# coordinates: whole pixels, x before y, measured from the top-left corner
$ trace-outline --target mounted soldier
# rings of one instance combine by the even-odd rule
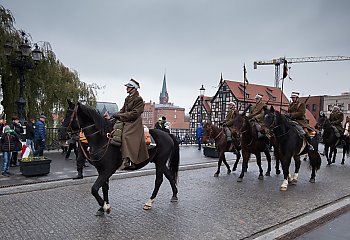
[[[223,128],[225,132],[228,144],[231,144],[231,145],[230,149],[232,147],[232,135],[234,119],[237,114],[239,114],[238,110],[236,108],[236,104],[232,101],[228,103],[228,112],[225,120],[223,124]]]
[[[262,102],[263,95],[258,93],[255,97],[256,103],[252,105],[248,118],[250,121],[255,127],[257,131],[257,134],[258,138],[261,138],[265,136],[261,133],[261,124],[262,124],[265,112],[264,113],[264,108],[267,105]]]
[[[290,104],[288,108],[288,111],[286,115],[288,117],[293,121],[300,125],[301,126],[304,132],[303,133],[307,141],[309,150],[314,150],[314,149],[311,143],[310,133],[308,132],[315,132],[316,130],[309,126],[305,116],[306,110],[306,104],[302,102],[299,101],[299,93],[297,92],[292,92],[291,95],[292,102]]]
[[[336,137],[340,138],[344,131],[343,126],[342,128],[342,123],[344,119],[344,115],[340,110],[339,106],[335,105],[330,115],[329,119],[334,130]]]

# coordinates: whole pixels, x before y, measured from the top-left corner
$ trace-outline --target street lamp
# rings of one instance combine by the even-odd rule
[[[42,53],[39,48],[37,44],[34,44],[34,48],[32,51],[32,47],[27,37],[27,34],[23,31],[21,31],[22,41],[21,45],[15,45],[8,41],[4,45],[4,53],[12,67],[17,69],[19,76],[19,98],[17,102],[18,109],[17,109],[19,120],[23,123],[25,119],[26,114],[25,113],[25,106],[26,102],[24,97],[25,85],[25,74],[27,70],[33,68],[33,62],[38,63],[42,58]]]
[[[203,83],[200,89],[199,88],[200,92],[200,123],[202,123],[203,119],[203,101],[205,90],[204,85],[203,87]]]

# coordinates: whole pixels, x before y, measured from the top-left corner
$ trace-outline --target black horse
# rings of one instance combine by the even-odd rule
[[[226,152],[233,152],[236,156],[236,160],[232,168],[232,171],[236,171],[238,163],[241,156],[240,151],[239,144],[236,137],[232,136],[233,149],[230,149],[230,145],[232,145],[227,142],[227,138],[225,133],[223,129],[216,126],[209,122],[208,122],[204,124],[204,128],[203,143],[208,143],[210,139],[214,139],[216,148],[219,154],[218,168],[214,175],[214,177],[218,177],[220,173],[220,169],[222,162],[224,163],[227,168],[227,174],[231,174],[231,170],[229,165],[226,160],[225,153]]]
[[[316,125],[316,128],[323,131],[322,138],[322,142],[324,145],[324,153],[326,157],[328,163],[326,164],[330,165],[335,162],[337,151],[337,146],[341,144],[343,145],[343,158],[341,164],[344,164],[345,153],[348,151],[347,149],[345,138],[343,140],[345,141],[342,141],[341,137],[337,137],[335,131],[335,130],[330,121],[329,118],[326,117],[324,113],[321,113]]]
[[[300,159],[300,155],[307,153],[309,158],[309,163],[312,170],[310,182],[315,182],[316,171],[320,168],[321,164],[321,158],[318,152],[318,141],[317,137],[312,138],[312,143],[314,150],[312,151],[308,149],[305,137],[301,137],[299,133],[297,128],[283,115],[279,112],[275,111],[273,107],[271,107],[268,113],[265,114],[264,121],[264,125],[273,132],[276,139],[276,143],[275,146],[278,150],[284,176],[284,180],[280,188],[281,191],[286,191],[289,182],[296,185],[301,162]],[[291,162],[292,156],[295,161],[295,172],[293,178],[289,173],[289,169]]]
[[[255,125],[250,122],[247,116],[245,116],[245,112],[241,113],[243,114],[238,114],[235,116],[233,126],[235,134],[241,134],[241,144],[243,160],[241,173],[237,181],[242,182],[244,176],[244,172],[246,172],[248,168],[248,162],[252,153],[256,156],[256,161],[259,168],[259,179],[261,180],[264,178],[263,171],[261,164],[261,152],[264,152],[267,160],[268,166],[267,170],[265,174],[266,176],[270,176],[271,168],[271,156],[269,150],[269,139],[265,136],[262,138],[258,138],[256,129]]]
[[[108,123],[96,110],[88,106],[78,103],[74,104],[68,100],[69,105],[62,127],[68,131],[79,131],[82,129],[89,143],[90,149],[90,158],[88,159],[96,168],[98,173],[98,177],[92,187],[91,192],[96,199],[100,207],[96,214],[100,216],[111,211],[108,194],[109,186],[109,179],[123,163],[122,159],[121,148],[110,145],[110,140],[106,137],[106,133],[112,130],[113,125]],[[178,200],[177,195],[178,192],[176,184],[179,167],[179,146],[174,135],[155,129],[150,129],[150,133],[156,143],[156,147],[149,149],[149,154],[150,158],[144,162],[136,166],[136,169],[140,169],[150,162],[154,162],[156,167],[156,176],[155,187],[149,200],[145,203],[144,208],[146,210],[150,209],[155,199],[163,180],[163,174],[169,180],[173,194],[170,202],[175,202]],[[97,193],[102,186],[103,198]],[[168,160],[169,162],[167,167]]]

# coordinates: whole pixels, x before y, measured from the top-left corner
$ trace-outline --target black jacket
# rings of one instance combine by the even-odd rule
[[[18,141],[17,136],[17,135],[12,134],[8,133],[4,133],[1,138],[1,148],[2,152],[13,152],[15,148],[14,143],[15,145],[15,141]]]
[[[29,121],[28,123],[27,121],[26,128],[26,139],[28,139],[33,140],[34,138],[35,131],[34,128],[33,123]]]

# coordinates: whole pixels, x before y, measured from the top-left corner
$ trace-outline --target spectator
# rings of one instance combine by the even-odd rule
[[[11,164],[12,167],[18,166],[18,161],[17,163],[18,157],[18,151],[21,151],[22,149],[22,145],[20,141],[20,136],[24,131],[22,126],[19,120],[18,116],[13,116],[12,119],[12,123],[10,124],[10,128],[15,131],[18,136],[18,137],[14,143],[14,148],[12,153]]]
[[[77,150],[77,141],[79,138],[78,134],[80,133],[76,133],[71,135],[69,140],[67,141],[68,147],[68,149],[65,156],[65,160],[69,160],[69,155],[70,157],[71,149],[72,151],[73,149],[76,159],[78,155]]]
[[[154,128],[156,129],[160,129],[161,131],[163,127],[162,123],[162,119],[161,116],[158,120],[158,122],[156,122]]]
[[[82,130],[81,129],[79,136],[79,142],[78,153],[76,161],[77,167],[77,172],[78,172],[77,176],[72,179],[83,179],[83,168],[86,167],[85,164],[85,162],[89,156],[88,146],[89,148],[88,142]]]
[[[202,123],[200,123],[197,128],[196,131],[196,136],[198,144],[198,150],[201,150],[201,146],[203,135],[203,130]]]
[[[38,146],[38,149],[34,151],[33,155],[36,156],[43,156],[44,148],[45,150],[46,136],[46,130],[45,123],[46,117],[43,115],[41,115],[39,119],[40,120],[36,122],[35,129],[35,133],[34,137],[36,142]]]
[[[2,114],[0,117],[0,139],[2,135],[3,134],[5,125],[6,125],[5,114]]]
[[[35,149],[34,148],[34,139],[35,129],[34,131],[35,118],[31,118],[29,122],[26,123],[26,146],[29,147],[30,147],[32,153],[34,153]]]
[[[9,177],[10,173],[9,172],[10,162],[12,153],[14,150],[14,142],[15,142],[17,137],[18,137],[15,131],[11,129],[10,130],[10,126],[5,126],[3,135],[1,139],[1,149],[3,153],[3,158],[2,156],[3,161],[2,168],[2,175],[8,177]]]

